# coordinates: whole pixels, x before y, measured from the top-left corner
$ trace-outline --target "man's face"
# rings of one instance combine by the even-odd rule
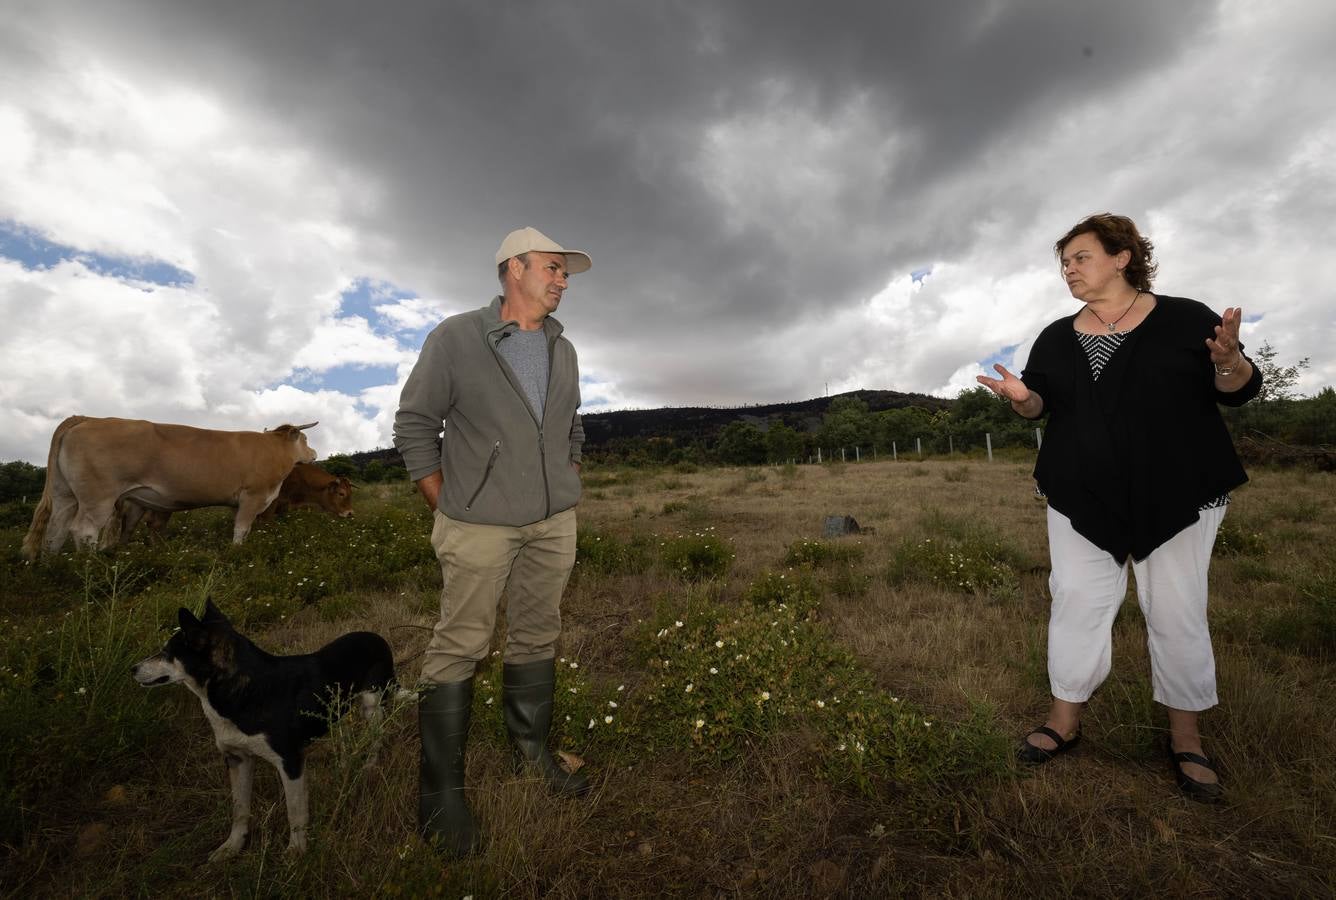
[[[512,259],[512,272],[518,266],[518,293],[525,302],[550,314],[556,311],[567,285],[566,260],[563,254],[534,251],[530,251],[526,262]]]

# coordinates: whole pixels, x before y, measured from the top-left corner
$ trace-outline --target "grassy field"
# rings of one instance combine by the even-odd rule
[[[291,860],[280,786],[268,766],[258,767],[252,845],[233,862],[205,863],[229,827],[227,778],[197,701],[179,686],[148,691],[133,683],[128,666],[162,646],[181,604],[198,610],[210,594],[248,636],[273,653],[307,652],[346,630],[373,628],[392,642],[402,682],[412,684],[436,609],[440,575],[427,543],[430,516],[406,483],[360,490],[355,520],[334,521],[308,510],[257,529],[243,547],[230,547],[228,516],[219,509],[174,517],[166,543],[23,564],[17,552],[32,507],[0,507],[0,883],[5,896],[439,896],[446,897],[837,896],[1329,896],[1336,892],[1336,558],[1336,476],[1262,470],[1236,494],[1216,549],[1211,614],[1223,704],[1202,719],[1208,750],[1222,762],[1230,802],[1210,809],[1180,798],[1162,753],[1163,717],[1151,702],[1143,623],[1133,599],[1115,624],[1115,672],[1088,706],[1083,747],[1036,772],[1016,769],[1010,750],[1046,711],[1047,560],[1043,502],[1033,497],[1029,461],[1019,458],[699,470],[586,470],[578,565],[566,595],[555,741],[585,759],[596,788],[584,801],[551,799],[538,783],[514,775],[499,714],[499,663],[480,671],[468,765],[472,801],[487,835],[483,855],[444,867],[414,839],[418,740],[414,705],[399,701],[379,727],[348,716],[309,752],[313,832],[309,854]],[[823,518],[847,513],[876,532],[823,541]]]

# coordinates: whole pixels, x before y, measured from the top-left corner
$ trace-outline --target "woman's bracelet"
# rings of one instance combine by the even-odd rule
[[[1243,361],[1244,357],[1240,354],[1236,362],[1228,366],[1222,366],[1218,364],[1213,364],[1214,371],[1217,376],[1228,376],[1237,370]]]

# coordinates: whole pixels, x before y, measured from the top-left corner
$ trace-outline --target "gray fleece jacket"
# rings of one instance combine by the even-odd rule
[[[402,392],[394,424],[394,443],[404,459],[410,478],[416,481],[439,469],[444,477],[437,508],[449,518],[470,523],[515,526],[528,525],[575,506],[581,492],[580,480],[574,464],[580,462],[584,433],[577,410],[580,403],[577,356],[558,321],[549,316],[544,322],[550,360],[547,393],[542,422],[537,420],[514,373],[495,349],[505,333],[518,329],[517,322],[501,320],[499,295],[489,306],[447,318],[429,334]]]

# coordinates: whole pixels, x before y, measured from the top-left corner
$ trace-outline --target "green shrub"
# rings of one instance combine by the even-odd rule
[[[871,585],[873,579],[871,574],[858,571],[852,566],[839,569],[832,573],[829,582],[830,591],[837,596],[848,598],[860,597],[866,594]]]
[[[851,563],[861,559],[864,554],[864,547],[859,543],[842,543],[822,540],[810,541],[804,539],[790,544],[783,561],[783,565],[793,567],[817,568],[839,563]]]
[[[724,576],[731,565],[735,555],[731,544],[713,533],[713,526],[701,531],[676,535],[660,542],[660,557],[665,567],[670,573],[689,581],[700,581],[720,578]]]
[[[1244,523],[1238,522],[1227,516],[1218,528],[1212,552],[1214,556],[1222,557],[1241,556],[1258,556],[1265,555],[1267,551],[1266,541],[1260,532],[1250,528]]]
[[[888,572],[888,580],[895,587],[914,581],[926,581],[956,592],[969,594],[978,593],[1013,594],[1019,591],[1019,576],[1013,565],[1015,554],[996,542],[991,543],[975,540],[936,540],[929,538],[919,541],[905,539],[894,549]]]
[[[811,578],[805,574],[792,575],[767,571],[760,574],[743,592],[742,599],[753,606],[784,605],[793,609],[803,615],[815,612],[820,603],[820,594]]]
[[[577,536],[576,571],[582,574],[587,573],[606,575],[621,574],[645,570],[651,557],[652,542],[647,538],[636,536],[624,542],[611,535],[582,526]]]

